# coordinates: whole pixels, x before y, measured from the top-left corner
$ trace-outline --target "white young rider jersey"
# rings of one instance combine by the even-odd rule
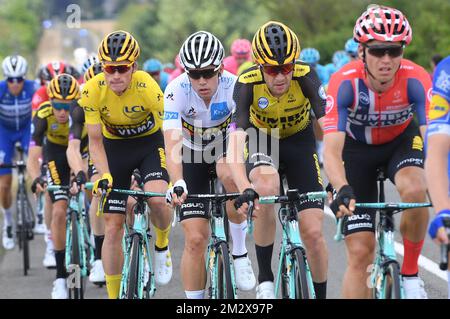
[[[204,101],[194,90],[186,73],[179,76],[167,85],[164,94],[164,113],[163,130],[174,129],[182,129],[183,135],[183,144],[187,147],[196,151],[200,151],[214,147],[219,143],[223,143],[227,133],[227,128],[231,121],[232,114],[235,110],[235,103],[233,99],[233,90],[237,77],[229,72],[225,71],[219,77],[219,85],[208,106],[206,105]]]

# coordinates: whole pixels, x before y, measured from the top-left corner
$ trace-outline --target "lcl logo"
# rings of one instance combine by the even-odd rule
[[[130,117],[128,118],[135,119],[141,117],[142,113],[146,111],[145,110],[144,106],[139,106],[139,105],[137,106],[125,106],[123,110],[125,116]]]

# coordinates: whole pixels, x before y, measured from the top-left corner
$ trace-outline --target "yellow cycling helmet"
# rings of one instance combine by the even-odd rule
[[[76,100],[80,98],[80,89],[77,80],[72,76],[64,73],[57,76],[51,80],[47,87],[47,93],[49,98],[51,99],[72,100]]]
[[[261,27],[254,35],[252,43],[252,48],[253,58],[255,62],[260,64],[281,65],[293,62],[299,57],[300,51],[300,46],[298,38],[292,30],[282,23],[274,21],[269,21]]]
[[[102,41],[99,46],[98,51],[98,55],[101,62],[124,62],[122,61],[135,62],[140,54],[140,49],[138,43],[130,33],[122,30],[118,30],[111,33],[106,36]]]
[[[84,74],[84,79],[86,83],[88,81],[96,75],[102,72],[103,72],[101,63],[95,63],[88,68]]]

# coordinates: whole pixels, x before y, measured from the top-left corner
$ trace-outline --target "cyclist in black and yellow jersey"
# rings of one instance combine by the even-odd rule
[[[47,182],[51,185],[68,185],[70,178],[70,168],[65,155],[69,137],[69,115],[77,106],[76,101],[80,96],[79,86],[75,78],[67,74],[61,74],[51,80],[47,90],[50,100],[41,104],[33,120],[32,134],[27,165],[27,170],[33,181],[32,188],[33,193],[39,193],[43,191],[45,182],[42,178],[39,160],[44,150],[48,165]],[[66,211],[68,203],[68,195],[66,190],[58,190],[50,193],[52,203],[52,215],[51,230],[54,246],[56,262],[56,279],[53,284],[52,299],[67,299],[68,295],[66,283],[65,252],[66,230]],[[44,148],[43,143],[44,138],[47,139]],[[86,146],[86,138],[85,143],[81,143],[81,147]]]
[[[233,177],[239,191],[244,193],[235,201],[240,213],[245,213],[248,207],[246,202],[262,196],[278,194],[280,189],[279,167],[284,167],[290,189],[297,188],[300,192],[323,191],[322,180],[315,145],[315,139],[311,122],[311,108],[321,125],[325,113],[326,95],[316,72],[308,65],[301,62],[295,62],[299,55],[300,47],[297,36],[286,25],[270,20],[255,33],[252,44],[253,57],[257,65],[246,70],[239,77],[234,89],[234,98],[236,102],[236,112],[231,129],[228,160],[233,162]],[[323,200],[308,200],[299,203],[297,210],[301,213],[300,231],[307,250],[307,256],[311,269],[317,298],[326,298],[327,262],[327,248],[322,234],[323,210]],[[259,205],[255,202],[255,245],[259,270],[257,292],[256,298],[274,298],[274,279],[271,264],[276,225],[273,205]],[[244,166],[244,146],[248,134],[248,157]]]
[[[137,42],[129,32],[119,30],[108,34],[100,43],[98,55],[103,67],[103,72],[95,76],[84,85],[81,98],[78,102],[83,107],[89,138],[89,153],[97,170],[102,177],[94,183],[93,193],[99,195],[107,187],[126,189],[130,188],[130,178],[134,169],[138,168],[141,174],[145,191],[164,193],[168,190],[168,176],[166,168],[163,137],[161,130],[163,111],[163,95],[157,83],[145,72],[137,70],[137,60],[140,50]],[[109,193],[104,207],[105,235],[102,251],[102,261],[106,276],[107,289],[109,298],[117,298],[119,294],[123,256],[121,243],[125,218],[127,196],[114,193]],[[148,200],[151,211],[151,220],[155,228],[156,235],[155,252],[155,279],[158,284],[167,284],[172,277],[172,266],[168,243],[172,214],[165,202],[165,198],[153,198]]]
[[[82,138],[86,135],[85,117],[83,108],[77,107],[71,115],[71,122],[69,140],[67,151],[67,156],[68,162],[72,170],[76,175],[74,182],[78,185],[73,185],[78,188],[86,182],[88,177],[92,183],[101,177],[98,173],[89,156],[87,150],[80,150],[80,145],[83,141]],[[89,280],[94,283],[101,284],[105,282],[105,276],[101,259],[101,253],[104,237],[104,225],[102,216],[97,216],[98,204],[98,198],[93,195],[89,209],[90,223],[94,238],[94,262],[92,263],[89,275]],[[102,72],[101,66],[98,62],[88,68],[84,74],[84,78],[86,82],[97,74]],[[90,191],[86,194],[90,195]]]

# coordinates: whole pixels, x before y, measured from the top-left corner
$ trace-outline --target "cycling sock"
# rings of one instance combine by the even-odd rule
[[[417,274],[419,270],[418,267],[418,260],[423,246],[424,240],[419,241],[421,242],[414,243],[403,237],[404,251],[404,256],[403,263],[401,271],[401,274],[406,276],[411,275]]]
[[[448,299],[450,299],[450,269],[448,272],[447,270],[448,282]]]
[[[106,282],[108,297],[110,299],[118,299],[120,290],[120,285],[122,277],[122,274],[110,275],[106,275],[105,273],[105,278]]]
[[[248,256],[248,253],[244,253],[246,254],[238,255],[234,255],[232,254],[233,259],[243,258]]]
[[[101,259],[101,255],[102,247],[105,235],[98,236],[94,235],[95,249],[94,255],[95,260],[99,260]]]
[[[13,222],[13,219],[12,212],[11,208],[7,208],[9,209],[4,209],[4,227],[12,226]]]
[[[62,278],[66,278],[67,277],[67,273],[65,267],[65,249],[63,250],[54,250],[56,263],[56,279]]]
[[[231,236],[232,240],[232,255],[236,255],[237,256],[242,255],[247,253],[246,244],[245,242],[247,229],[247,221],[245,221],[239,224],[231,223],[233,222],[229,221],[230,231]]]
[[[325,282],[319,283],[313,282],[315,292],[316,296],[316,299],[326,299],[327,283],[327,281],[323,281]]]
[[[171,226],[170,224],[165,230],[162,230],[155,226],[154,228],[155,230],[156,236],[155,247],[157,251],[160,251],[167,250],[167,249],[169,242],[169,237]]]
[[[273,242],[271,245],[263,247],[255,244],[255,247],[258,264],[259,271],[258,278],[258,282],[261,283],[265,281],[274,281],[274,276],[271,267],[271,261],[273,250]]]
[[[187,291],[185,289],[186,298],[189,299],[204,299],[204,296],[205,290]]]

